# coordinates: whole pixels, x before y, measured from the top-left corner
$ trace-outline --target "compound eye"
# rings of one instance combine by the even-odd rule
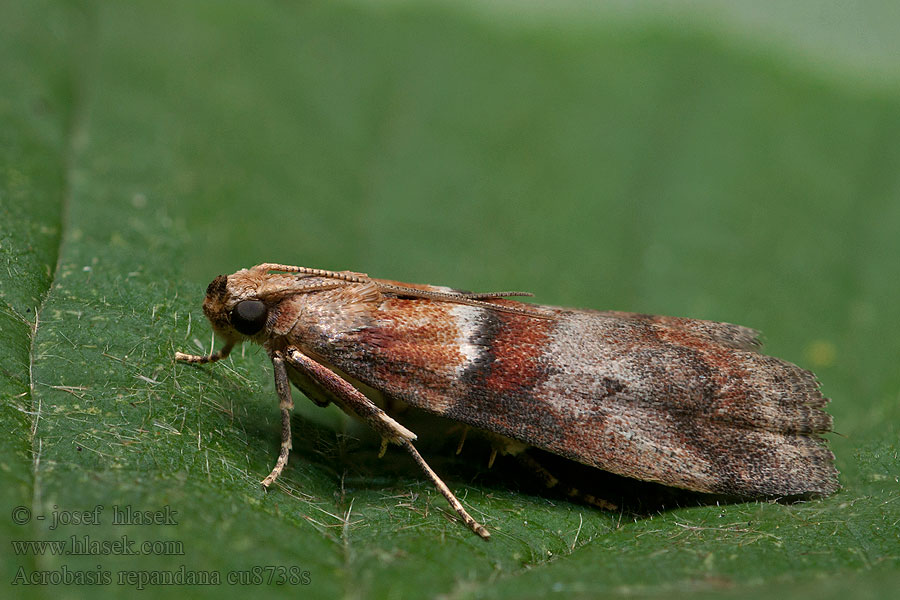
[[[264,327],[267,317],[267,309],[264,303],[258,300],[246,300],[238,303],[233,309],[231,313],[231,323],[238,332],[249,336],[254,335],[260,331]]]

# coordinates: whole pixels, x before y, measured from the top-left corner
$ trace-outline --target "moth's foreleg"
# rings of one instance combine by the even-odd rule
[[[290,346],[285,352],[285,359],[291,367],[308,376],[332,394],[344,410],[361,418],[386,439],[404,447],[447,500],[455,511],[469,528],[484,539],[488,539],[490,535],[485,528],[470,516],[456,497],[423,459],[412,444],[416,437],[413,433],[398,423],[351,384],[326,367],[309,358],[296,348]]]
[[[287,463],[291,447],[290,411],[294,408],[290,388],[290,384],[283,357],[277,352],[272,352],[271,357],[274,369],[275,387],[280,400],[279,405],[282,419],[281,446],[278,459],[271,473],[262,481],[262,485],[267,488],[272,484],[281,473]]]
[[[174,357],[176,361],[184,362],[188,363],[201,364],[213,362],[226,358],[230,353],[235,345],[234,342],[227,342],[220,350],[209,355],[197,355],[187,354],[180,352],[175,352]]]

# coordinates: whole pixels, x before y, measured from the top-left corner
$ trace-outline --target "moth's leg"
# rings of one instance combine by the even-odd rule
[[[235,344],[234,342],[229,341],[218,351],[207,356],[203,355],[197,355],[187,354],[180,352],[176,352],[174,356],[176,361],[199,364],[214,362],[226,358],[232,350]]]
[[[308,357],[294,347],[288,347],[284,352],[284,358],[290,366],[311,379],[326,391],[344,411],[358,416],[384,437],[401,446],[403,440],[416,440],[416,435],[398,423],[348,382],[329,369]]]
[[[468,513],[457,498],[452,492],[430,467],[417,451],[410,441],[406,440],[402,444],[411,455],[415,461],[441,493],[460,517],[471,530],[481,537],[486,540],[490,538],[490,533],[472,517]]]
[[[473,518],[468,513],[456,497],[425,461],[411,443],[417,436],[394,420],[351,384],[326,367],[306,356],[296,348],[290,347],[285,350],[285,358],[290,366],[305,374],[315,381],[337,398],[342,409],[361,418],[385,438],[404,447],[469,528],[484,539],[488,539],[491,534]]]
[[[325,407],[334,402],[338,402],[336,398],[307,375],[293,368],[288,368],[287,371],[289,379],[294,385],[298,389],[315,404],[320,407]]]
[[[272,484],[281,473],[287,463],[291,447],[290,411],[294,408],[290,388],[290,384],[283,357],[277,352],[272,352],[271,357],[274,369],[275,386],[280,401],[279,405],[282,419],[281,446],[278,459],[275,466],[269,475],[262,481],[262,485],[267,488]]]
[[[461,453],[469,431],[469,426],[463,424],[462,428],[462,432],[455,454],[458,455]]]
[[[600,508],[608,510],[616,510],[617,506],[603,499],[582,492],[576,488],[564,484],[556,477],[543,465],[528,452],[524,451],[515,455],[517,460],[524,466],[529,469],[545,484],[548,489],[559,487],[568,496],[575,499]]]

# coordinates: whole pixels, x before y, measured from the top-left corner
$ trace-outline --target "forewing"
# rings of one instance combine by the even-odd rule
[[[831,430],[831,417],[821,409],[826,403],[812,374],[790,363],[757,353],[756,332],[736,325],[626,313],[579,311],[538,307],[558,314],[554,321],[452,303],[386,297],[371,314],[366,326],[318,341],[313,350],[329,363],[355,379],[409,404],[618,474],[694,490],[748,496],[771,496],[830,493],[838,487],[832,455],[818,435]]]

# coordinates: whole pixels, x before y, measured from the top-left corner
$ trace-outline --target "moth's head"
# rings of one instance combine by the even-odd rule
[[[203,310],[217,334],[228,340],[235,341],[241,340],[243,336],[252,337],[264,329],[268,316],[268,308],[262,300],[250,296],[243,285],[233,286],[229,285],[229,276],[220,275],[209,284],[203,304]]]

